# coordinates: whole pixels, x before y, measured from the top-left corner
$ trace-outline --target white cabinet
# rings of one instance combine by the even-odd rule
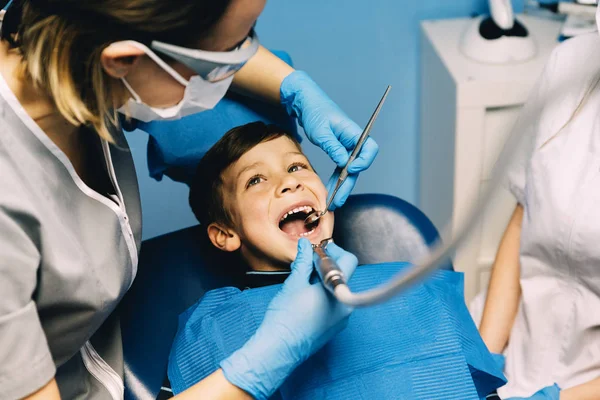
[[[462,55],[458,49],[460,37],[469,24],[469,19],[422,21],[421,58],[420,151],[419,206],[441,231],[447,226],[453,234],[458,221],[464,221],[465,214],[479,199],[489,183],[490,172],[519,113],[552,50],[556,46],[561,23],[520,14],[519,19],[524,23],[536,40],[538,51],[536,58],[525,63],[510,65],[487,65],[471,61]],[[465,295],[468,303],[487,284],[491,267],[499,242],[516,203],[511,194],[505,190],[495,196],[493,206],[488,208],[476,231],[456,253],[453,261],[456,269],[465,273]]]

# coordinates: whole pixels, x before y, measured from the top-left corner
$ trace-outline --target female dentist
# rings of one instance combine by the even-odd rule
[[[518,203],[497,252],[480,329],[480,333],[491,352],[500,353],[508,383],[498,391],[502,399],[559,400],[600,400],[600,91],[600,36],[595,33],[567,40],[555,49],[514,130],[515,134],[525,136],[530,145],[524,147],[522,162],[517,163],[509,175],[509,187]]]
[[[344,165],[361,130],[304,73],[293,70],[260,46],[252,28],[266,0],[14,0],[2,19],[0,49],[0,373],[1,399],[119,399],[123,397],[123,365],[118,316],[112,312],[135,278],[141,234],[140,201],[132,158],[126,147],[116,110],[142,120],[175,118],[214,107],[232,82],[237,89],[283,104],[290,114],[298,117],[310,140],[324,149],[339,166]],[[332,299],[320,285],[311,285],[312,250],[306,241],[301,241],[292,274],[272,303],[257,334],[222,364],[220,369],[184,394],[180,398],[224,399],[267,398],[298,365],[342,329],[351,310]],[[377,145],[370,139],[350,171],[355,174],[369,167],[377,152]],[[349,275],[356,266],[356,258],[336,247],[331,254]],[[343,203],[354,183],[348,182],[336,204]]]

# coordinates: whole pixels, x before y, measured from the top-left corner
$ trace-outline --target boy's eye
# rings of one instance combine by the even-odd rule
[[[291,173],[299,171],[304,169],[308,169],[306,165],[301,163],[291,165],[288,169],[288,173]]]
[[[248,182],[247,183],[246,188],[256,185],[262,182],[263,180],[264,179],[260,176],[255,176],[251,178],[250,178]]]

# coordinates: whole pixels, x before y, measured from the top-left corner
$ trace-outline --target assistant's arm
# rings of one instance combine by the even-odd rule
[[[187,390],[174,397],[174,399],[181,400],[209,399],[220,400],[249,400],[253,398],[246,392],[229,382],[225,377],[222,370],[220,369],[215,372]]]
[[[521,228],[523,217],[523,205],[517,204],[509,223],[505,231],[495,259],[480,327],[480,333],[489,350],[493,353],[502,353],[509,339],[510,334],[518,308],[521,292],[519,279],[520,273],[519,257]]]
[[[560,400],[600,400],[600,377],[593,380],[583,384],[561,391],[560,396]]]
[[[180,400],[195,399],[234,400],[251,400],[252,398],[248,393],[230,383],[223,374],[222,369],[215,372],[183,393],[174,398]],[[55,379],[52,379],[49,383],[36,392],[24,398],[24,400],[61,400],[60,393]]]
[[[278,104],[280,103],[280,90],[283,80],[295,70],[261,45],[258,51],[235,75],[233,82],[233,87],[236,91],[246,95],[260,98],[264,100]]]
[[[24,398],[24,400],[61,400],[60,393],[55,379],[54,378],[50,381],[46,385],[36,392]]]

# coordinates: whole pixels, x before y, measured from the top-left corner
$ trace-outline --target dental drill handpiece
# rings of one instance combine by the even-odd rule
[[[384,103],[392,86],[388,85],[374,112],[370,118],[354,149],[349,158],[347,163],[341,171],[335,186],[323,211],[313,211],[305,220],[305,225],[310,225],[316,222],[320,218],[327,213],[338,191],[348,176],[348,168],[360,152],[364,143],[367,139],[374,123]]]
[[[332,241],[331,237],[330,239],[325,239],[318,244],[313,244],[312,246],[314,251],[317,256],[315,262],[318,273],[324,286],[334,295],[335,288],[340,285],[346,285],[346,280],[344,274],[333,259],[327,255],[326,250],[327,245]]]

